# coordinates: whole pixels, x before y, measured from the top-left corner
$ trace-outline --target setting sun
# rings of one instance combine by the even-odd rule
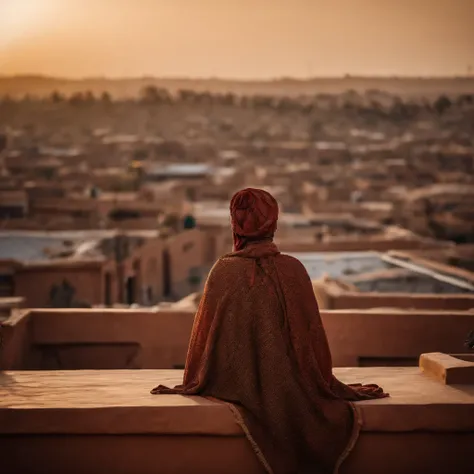
[[[2,46],[18,39],[25,38],[38,31],[39,28],[44,27],[51,17],[51,13],[53,9],[54,0],[3,0],[0,4],[0,43]]]

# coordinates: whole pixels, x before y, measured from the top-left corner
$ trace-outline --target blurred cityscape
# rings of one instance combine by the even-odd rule
[[[157,455],[162,473],[262,473],[262,468],[225,405],[194,397],[157,397],[147,394],[158,382],[172,386],[181,383],[191,329],[207,275],[217,258],[233,249],[228,203],[234,192],[247,186],[267,189],[278,199],[281,211],[276,238],[279,249],[300,259],[310,275],[331,349],[335,375],[345,382],[363,381],[380,383],[392,398],[360,404],[364,421],[361,435],[342,472],[378,474],[381,462],[390,474],[425,472],[469,473],[474,427],[474,357],[470,352],[474,323],[474,97],[472,80],[370,81],[370,85],[397,87],[389,93],[375,87],[364,91],[362,78],[302,82],[304,93],[294,94],[298,81],[252,84],[253,90],[233,92],[230,83],[206,93],[203,81],[195,89],[142,84],[137,93],[116,86],[115,93],[69,89],[46,78],[28,94],[19,80],[0,100],[1,159],[0,171],[0,370],[0,445],[10,454],[3,459],[8,473],[74,472],[92,474],[98,471],[149,474],[156,472]],[[319,85],[333,92],[309,92]]]
[[[398,95],[375,88],[364,90],[362,78],[320,80],[321,86],[334,89],[355,86],[341,93],[308,93],[309,86],[318,87],[318,81],[286,81],[286,90],[279,81],[257,85],[261,93],[241,94],[223,90],[233,84],[220,83],[220,93],[177,88],[179,81],[167,89],[145,84],[136,95],[127,95],[122,83],[120,98],[88,90],[64,93],[68,83],[30,77],[15,81],[4,79],[0,108],[1,151],[0,172],[0,295],[28,307],[167,306],[185,297],[195,305],[209,269],[218,256],[231,250],[228,203],[233,193],[244,187],[261,187],[273,193],[281,207],[277,241],[284,250],[301,255],[315,281],[326,288],[332,278],[356,291],[402,291],[406,293],[471,293],[473,289],[474,253],[474,94],[454,92],[426,97],[416,93],[424,85],[432,92],[444,84],[438,80],[407,80],[407,93]],[[449,280],[427,274],[439,270],[415,267],[414,258],[445,265],[443,273],[452,273]],[[325,256],[323,252],[405,251],[403,255],[366,256],[356,253]],[[460,78],[447,85],[454,90],[470,88],[474,80]],[[350,268],[327,264],[345,260]],[[307,93],[294,95],[298,82]],[[403,90],[404,79],[398,79],[397,89]],[[30,86],[32,93],[20,90]]]

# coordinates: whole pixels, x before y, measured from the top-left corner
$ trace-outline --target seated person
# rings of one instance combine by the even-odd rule
[[[345,385],[333,376],[330,350],[309,275],[299,260],[280,253],[273,240],[278,218],[278,203],[268,192],[256,189],[244,189],[232,198],[230,206],[234,244],[234,251],[220,258],[210,272],[194,322],[182,385],[172,388],[159,386],[151,391],[155,394],[180,394],[210,397],[227,402],[267,472],[276,474],[335,473],[356,442],[361,422],[353,401],[385,397],[383,390],[375,385]]]

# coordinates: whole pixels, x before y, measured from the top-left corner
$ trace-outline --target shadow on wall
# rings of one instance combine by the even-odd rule
[[[91,308],[90,304],[75,299],[76,289],[65,279],[59,284],[52,286],[49,293],[49,298],[48,307],[55,308]]]

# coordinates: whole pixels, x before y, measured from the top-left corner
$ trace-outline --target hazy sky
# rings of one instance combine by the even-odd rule
[[[377,75],[446,75],[465,74],[469,64],[474,68],[474,0],[0,0],[0,74],[36,73],[72,77],[95,76],[172,76],[250,78],[329,76],[346,74]]]

